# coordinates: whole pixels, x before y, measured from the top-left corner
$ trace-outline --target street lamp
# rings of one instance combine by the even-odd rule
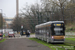
[[[16,0],[16,17],[20,17],[19,16],[19,9],[18,11],[19,7],[19,0]],[[17,33],[18,31],[18,18],[17,19]]]
[[[3,12],[1,8],[0,10],[2,11],[0,11],[1,17],[1,30],[3,27],[2,28],[3,23],[2,12]]]
[[[19,6],[19,2],[20,1],[16,0],[16,15],[18,18],[18,14],[19,10],[18,12]]]

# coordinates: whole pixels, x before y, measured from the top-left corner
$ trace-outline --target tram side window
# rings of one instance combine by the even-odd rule
[[[47,36],[50,36],[49,29],[49,27],[46,28],[47,34]]]
[[[39,29],[39,35],[41,35],[41,29]]]
[[[50,37],[52,33],[51,28],[50,26],[49,31],[50,35]]]
[[[38,28],[37,30],[37,36],[38,34]]]
[[[37,29],[37,33],[39,36],[39,29]]]
[[[42,27],[41,29],[41,36],[42,34]]]
[[[42,31],[43,35],[44,33],[44,28]]]
[[[40,28],[39,32],[41,36],[42,35],[41,30]]]
[[[39,30],[41,29],[38,29],[38,34],[39,36],[40,32]]]
[[[37,31],[39,30],[35,29],[35,34],[37,34]]]
[[[46,28],[43,28],[43,32],[45,36],[45,31],[46,33],[45,29]]]
[[[45,36],[47,36],[47,28],[45,26]]]
[[[43,35],[43,28],[41,28],[41,35]]]

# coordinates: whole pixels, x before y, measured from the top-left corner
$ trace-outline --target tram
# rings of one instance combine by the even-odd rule
[[[47,43],[51,42],[49,43],[64,43],[65,39],[65,26],[63,21],[51,21],[41,24],[35,26],[35,37],[42,40],[47,42]]]

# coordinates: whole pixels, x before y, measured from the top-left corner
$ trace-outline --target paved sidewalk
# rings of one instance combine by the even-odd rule
[[[26,38],[21,38],[19,39],[9,39],[2,43],[0,43],[0,50],[51,50],[51,49],[45,46],[34,41],[30,40]]]

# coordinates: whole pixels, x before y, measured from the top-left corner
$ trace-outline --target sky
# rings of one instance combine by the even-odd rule
[[[9,17],[13,17],[11,18],[15,17],[16,13],[16,0],[0,0],[0,9],[3,9],[2,10],[3,16]],[[22,9],[23,8],[25,4],[31,5],[37,3],[37,1],[38,1],[39,4],[40,0],[23,0],[19,0],[19,13],[21,8]],[[0,11],[1,13],[1,10]]]

